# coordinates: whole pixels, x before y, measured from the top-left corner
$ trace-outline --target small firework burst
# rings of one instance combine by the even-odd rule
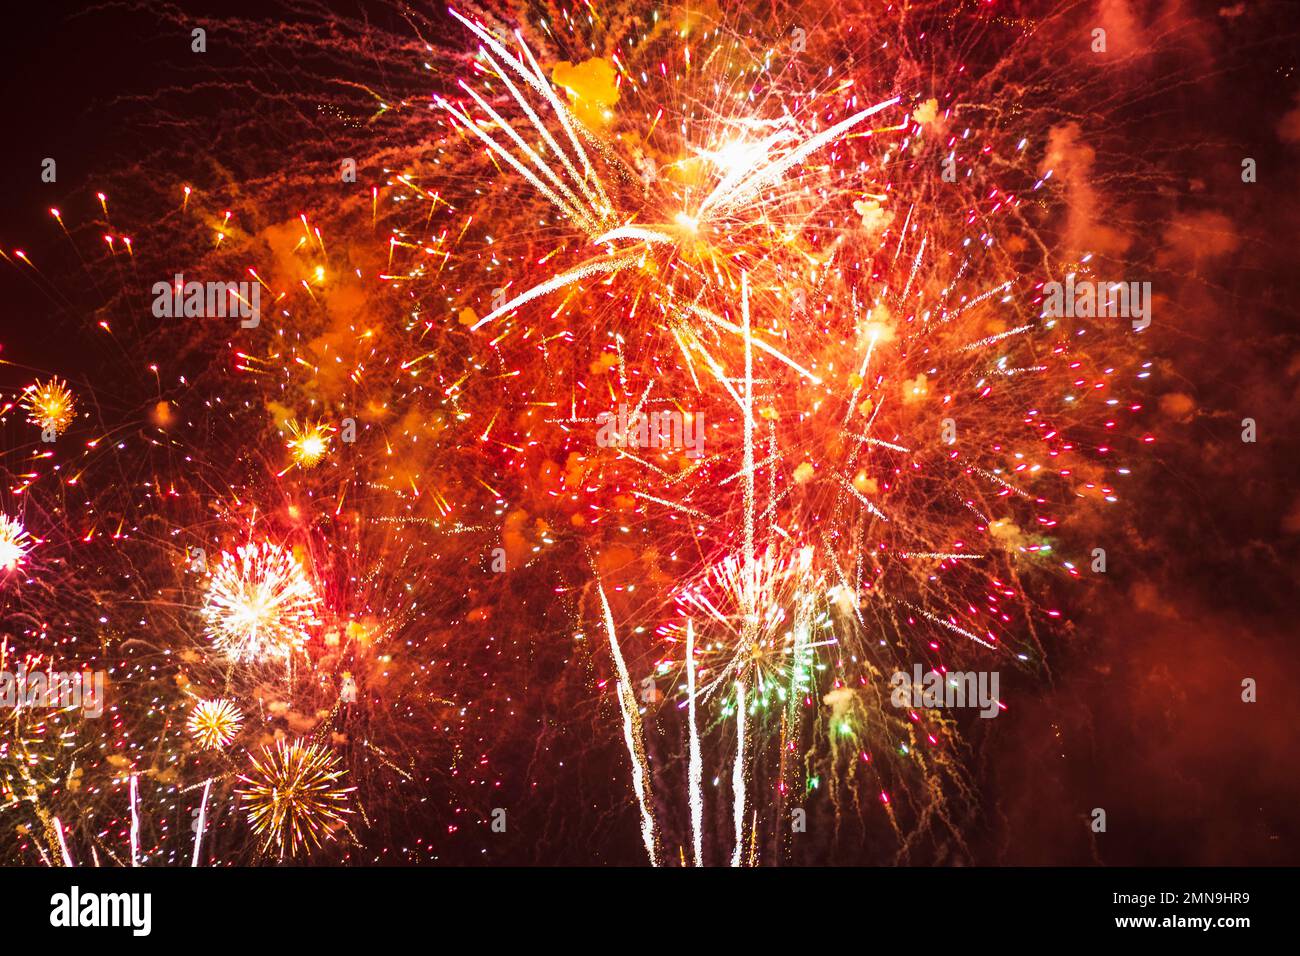
[[[316,849],[344,822],[344,815],[352,811],[346,806],[347,796],[354,788],[344,788],[337,785],[345,771],[336,754],[324,747],[299,741],[278,741],[274,746],[264,747],[251,758],[251,768],[239,778],[241,785],[235,789],[247,809],[250,826],[263,840],[263,850],[276,847],[282,857]]]
[[[243,714],[232,701],[220,698],[201,701],[192,709],[187,725],[187,729],[201,747],[208,749],[221,749],[230,743],[238,732],[243,720]]]
[[[320,600],[300,563],[290,550],[269,542],[244,544],[234,552],[223,553],[209,583],[201,614],[214,647],[236,662],[286,660],[306,642],[309,628],[317,623],[316,613]]]
[[[286,424],[291,436],[287,443],[294,465],[300,468],[308,469],[316,466],[329,451],[329,427],[321,423],[300,426],[292,420]]]
[[[22,403],[28,414],[28,421],[45,431],[51,431],[55,434],[61,434],[71,423],[75,415],[76,407],[75,398],[64,382],[55,377],[43,383],[38,382],[27,388],[22,397]]]
[[[0,570],[10,571],[16,568],[22,561],[31,547],[31,539],[21,522],[4,514],[0,514]]]

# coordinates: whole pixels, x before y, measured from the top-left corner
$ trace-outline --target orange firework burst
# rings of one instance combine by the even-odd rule
[[[191,712],[187,725],[187,729],[201,747],[208,749],[220,749],[228,745],[238,732],[243,720],[243,714],[233,702],[225,699],[212,699],[199,702]]]
[[[287,444],[293,460],[293,464],[304,469],[315,467],[329,451],[329,427],[320,423],[300,426],[294,421],[289,421],[286,426],[291,436]]]
[[[263,747],[258,755],[252,757],[251,770],[240,776],[241,786],[236,790],[247,809],[250,826],[263,840],[263,850],[275,846],[281,855],[293,855],[319,847],[334,830],[344,825],[344,815],[352,811],[346,806],[347,796],[354,788],[343,788],[336,785],[345,772],[336,754],[317,744],[278,741],[273,747]]]
[[[45,431],[51,431],[55,434],[61,434],[71,423],[76,413],[76,400],[72,393],[60,379],[52,378],[44,383],[37,382],[24,391],[22,402],[28,413],[28,420]]]

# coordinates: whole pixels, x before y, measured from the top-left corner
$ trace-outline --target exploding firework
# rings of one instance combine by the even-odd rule
[[[286,426],[291,435],[287,443],[294,466],[305,469],[315,467],[329,451],[329,427],[320,423],[301,426],[291,420]]]
[[[795,60],[773,79],[770,52],[720,23],[696,34],[672,72],[644,70],[611,55],[608,89],[595,59],[548,77],[525,39],[455,13],[479,44],[475,80],[461,80],[458,97],[436,99],[467,143],[485,147],[506,183],[535,190],[537,215],[557,237],[544,255],[494,253],[519,267],[483,318],[461,317],[471,330],[565,336],[571,311],[599,330],[569,383],[533,382],[536,403],[569,410],[561,446],[573,454],[587,425],[614,404],[682,408],[708,423],[706,456],[591,449],[560,489],[590,495],[592,513],[637,521],[647,536],[637,570],[652,571],[668,554],[703,553],[703,569],[684,573],[668,654],[619,631],[603,588],[604,628],[621,685],[646,668],[668,675],[691,706],[690,743],[713,727],[704,749],[730,764],[731,863],[775,821],[750,821],[749,789],[761,781],[783,794],[820,776],[782,757],[770,772],[771,752],[799,742],[825,755],[835,785],[855,785],[837,771],[837,753],[885,751],[915,785],[911,811],[930,815],[953,768],[953,728],[942,714],[892,714],[878,690],[890,673],[911,664],[1017,666],[1041,659],[1035,628],[1058,616],[1022,583],[1054,567],[1053,532],[1072,497],[1113,501],[1121,475],[1104,430],[1141,409],[1112,396],[1119,376],[1137,373],[1131,360],[1116,359],[1108,329],[1088,341],[1043,312],[1041,288],[1068,259],[1044,269],[1020,253],[1044,242],[1024,197],[1042,193],[1048,177],[1025,161],[1023,135],[978,125],[947,90],[899,79],[911,66],[820,78]],[[668,822],[655,819],[647,735],[624,688],[619,700],[647,852],[653,861]],[[878,789],[891,822],[903,799]],[[820,702],[830,710],[802,722],[799,712]],[[625,568],[618,575],[642,592],[646,584]],[[585,542],[592,550],[615,544],[596,533]],[[1002,174],[977,164],[992,153]],[[690,786],[692,814],[702,796]]]
[[[227,746],[238,733],[243,720],[243,714],[233,702],[224,698],[200,701],[192,710],[187,723],[187,730],[200,746],[207,749],[221,749]]]
[[[7,571],[15,569],[22,561],[31,548],[31,537],[18,520],[7,515],[0,514],[0,568]]]
[[[234,551],[222,554],[208,585],[201,614],[213,647],[234,662],[286,661],[303,646],[317,620],[320,601],[301,564],[290,550],[269,542],[243,544]]]
[[[44,431],[56,435],[63,433],[74,419],[76,412],[76,401],[74,396],[64,383],[56,377],[44,382],[37,382],[24,391],[22,398],[23,405],[28,412],[29,421]]]
[[[262,837],[264,848],[276,847],[282,857],[314,850],[345,825],[345,815],[351,812],[346,799],[353,789],[338,787],[338,782],[345,772],[336,754],[318,745],[295,740],[288,743],[281,741],[252,757],[250,770],[241,776],[237,792],[245,807],[252,830]]]
[[[836,643],[833,611],[842,607],[840,586],[830,584],[815,572],[815,548],[806,546],[794,554],[774,546],[757,556],[751,568],[736,556],[730,556],[706,573],[701,583],[685,588],[677,597],[680,619],[660,629],[672,649],[659,667],[666,674],[674,664],[685,664],[686,621],[711,639],[694,646],[695,677],[700,698],[712,698],[726,681],[739,681],[751,691],[745,706],[755,712],[799,701],[814,688],[814,665],[820,650]]]

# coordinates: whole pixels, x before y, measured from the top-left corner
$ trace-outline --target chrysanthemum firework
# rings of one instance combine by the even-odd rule
[[[25,390],[22,397],[22,403],[28,413],[29,421],[43,430],[58,434],[64,432],[74,419],[76,411],[76,399],[64,382],[57,378],[52,378],[44,382],[37,382]]]
[[[348,795],[354,789],[338,786],[345,772],[337,756],[327,748],[298,740],[289,742],[279,741],[252,756],[250,769],[240,776],[236,790],[247,812],[250,826],[262,839],[264,849],[275,848],[281,856],[310,852],[332,837],[335,831],[345,825]]]
[[[13,570],[21,563],[30,549],[32,542],[29,534],[18,519],[0,513],[0,570]]]
[[[304,569],[291,550],[268,541],[241,545],[235,551],[222,554],[208,584],[201,615],[213,647],[234,662],[259,662],[289,659],[307,640],[310,628],[316,624],[320,600]]]
[[[219,698],[201,701],[194,706],[187,721],[187,730],[199,745],[206,749],[221,749],[228,745],[238,733],[243,720],[243,714],[233,701]]]

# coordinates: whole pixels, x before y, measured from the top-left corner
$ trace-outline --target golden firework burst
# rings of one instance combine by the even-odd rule
[[[299,426],[296,422],[291,420],[286,425],[291,437],[287,443],[294,465],[305,469],[315,467],[329,451],[329,427],[321,423]]]
[[[347,805],[347,795],[355,788],[344,788],[337,785],[345,772],[337,755],[323,746],[296,740],[291,742],[279,741],[253,755],[249,771],[241,775],[236,790],[247,810],[250,827],[262,838],[264,850],[276,847],[281,855],[294,855],[317,848],[344,824],[345,815],[351,812]]]
[[[57,378],[52,378],[45,382],[37,382],[25,390],[22,397],[22,403],[28,414],[28,421],[46,431],[51,431],[55,434],[61,434],[71,423],[76,413],[76,399],[65,383]]]
[[[238,732],[243,720],[243,714],[233,702],[225,699],[211,699],[198,702],[192,710],[187,725],[187,729],[201,747],[208,749],[221,749],[230,743]]]

